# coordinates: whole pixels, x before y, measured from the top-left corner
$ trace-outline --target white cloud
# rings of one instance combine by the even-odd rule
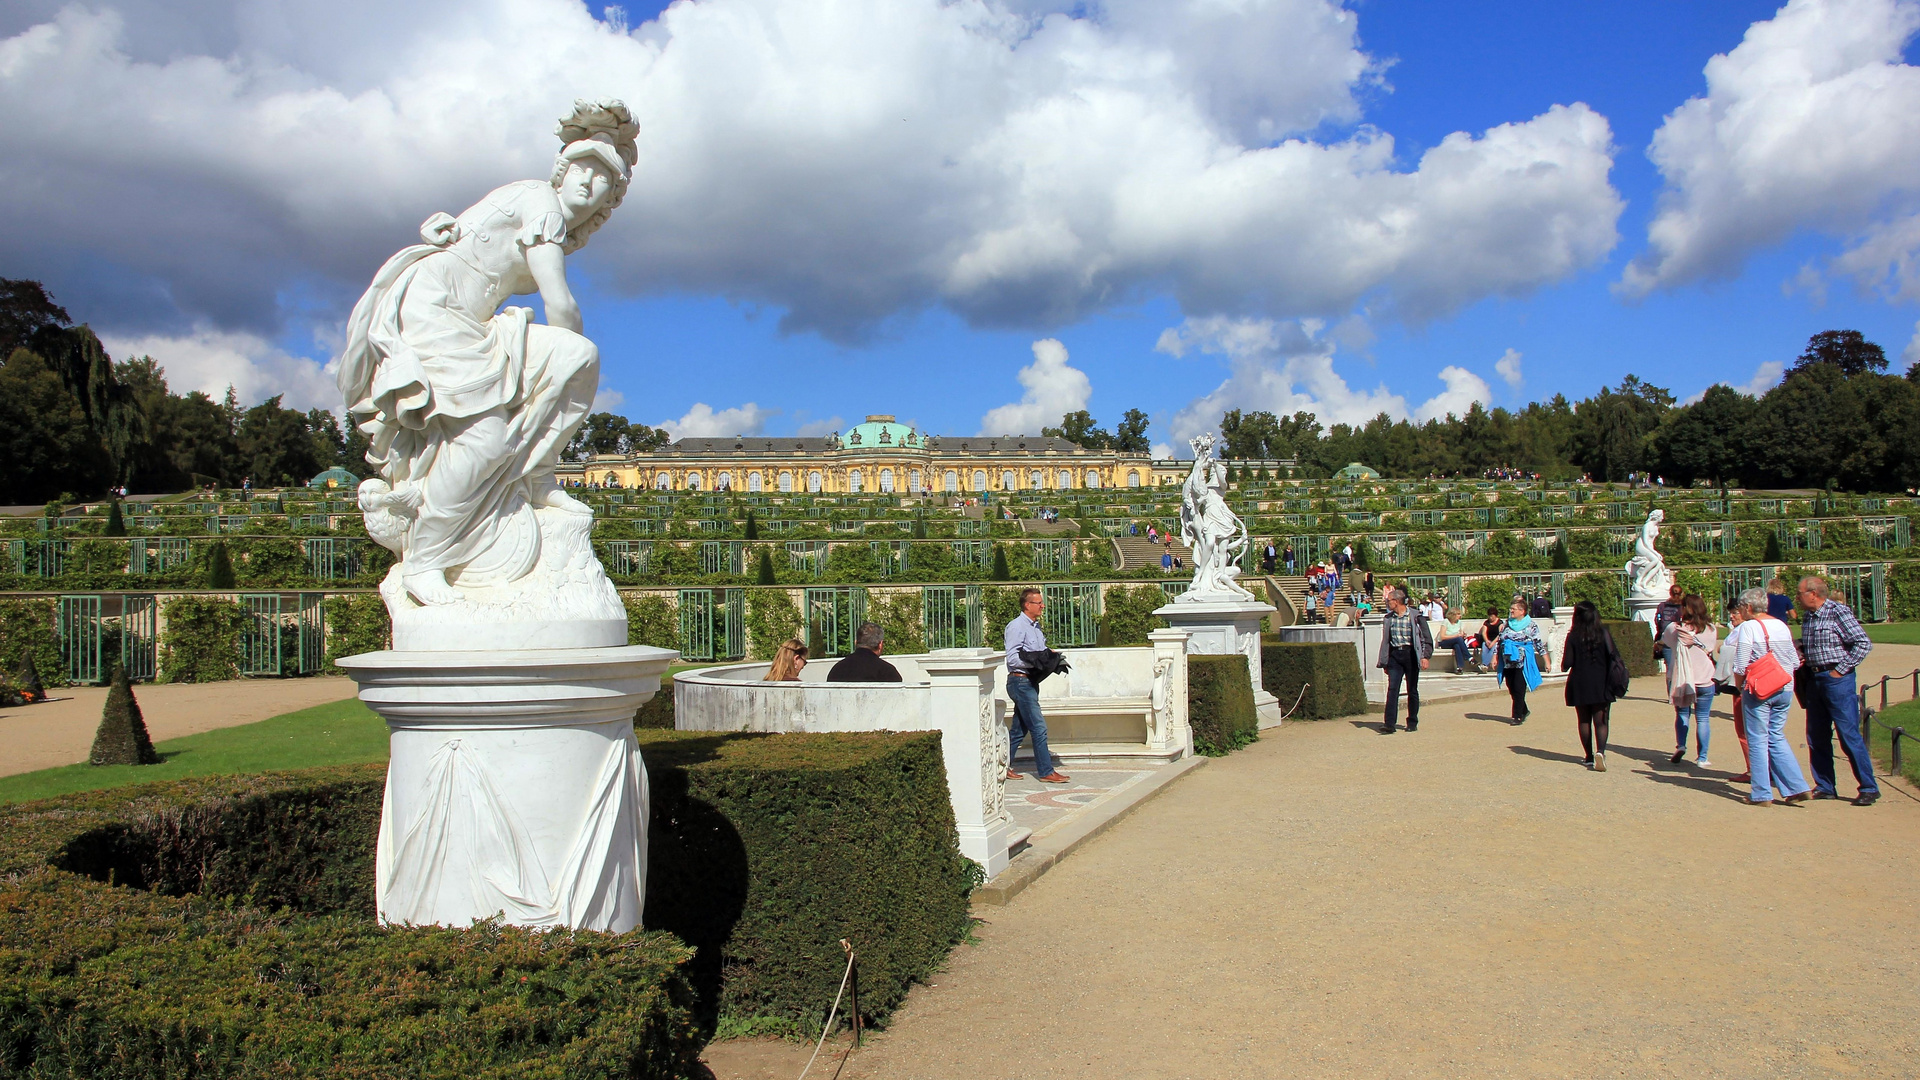
[[[943,304],[977,325],[1057,325],[1148,290],[1170,290],[1187,310],[1281,317],[1342,316],[1362,297],[1395,317],[1429,319],[1491,295],[1517,295],[1596,263],[1614,246],[1621,201],[1610,184],[1611,133],[1605,118],[1580,104],[1441,140],[1414,161],[1397,161],[1392,138],[1365,126],[1348,138],[1323,132],[1362,119],[1357,96],[1378,81],[1380,67],[1358,45],[1358,15],[1340,0],[1118,0],[1038,13],[1009,0],[681,0],[629,35],[593,20],[579,0],[200,0],[102,0],[94,7],[16,0],[0,17],[0,195],[27,213],[0,235],[0,264],[41,277],[97,326],[192,321],[270,333],[286,319],[339,320],[379,264],[434,210],[460,211],[498,183],[547,175],[553,122],[575,96],[626,98],[641,119],[641,162],[625,205],[581,257],[613,291],[715,293],[784,310],[784,326],[853,341],[891,315]]]
[[[767,421],[779,410],[762,408],[752,401],[737,407],[717,411],[703,402],[694,404],[688,412],[677,420],[665,420],[654,426],[664,429],[676,440],[687,437],[719,437],[761,434]]]
[[[621,406],[625,400],[623,391],[602,386],[597,390],[591,408],[591,412],[606,412],[611,411]]]
[[[126,335],[104,333],[99,336],[108,353],[119,361],[149,355],[163,368],[171,391],[181,394],[199,390],[218,400],[222,398],[231,384],[241,405],[250,405],[280,393],[284,406],[303,410],[316,407],[341,412],[341,396],[332,375],[315,361],[293,355],[254,334],[202,327],[187,335],[142,334]]]
[[[1853,234],[1855,246],[1832,267],[1874,286],[1893,276],[1892,290],[1911,299],[1920,285],[1913,275],[1915,250],[1920,244],[1920,70],[1902,62],[1903,49],[1920,25],[1920,4],[1910,0],[1790,0],[1772,19],[1752,23],[1739,47],[1706,63],[1707,94],[1688,100],[1666,118],[1647,151],[1666,179],[1659,210],[1649,227],[1649,250],[1629,265],[1617,287],[1625,296],[1643,296],[1654,289],[1736,274],[1748,255],[1806,228]]]
[[[1487,403],[1493,395],[1484,379],[1460,367],[1448,366],[1439,373],[1446,389],[1410,410],[1406,400],[1382,384],[1371,391],[1354,389],[1333,367],[1334,344],[1319,338],[1320,327],[1312,322],[1215,317],[1191,318],[1159,335],[1157,350],[1178,357],[1196,353],[1225,356],[1231,374],[1215,390],[1187,404],[1169,424],[1176,447],[1203,431],[1215,430],[1224,410],[1265,410],[1284,416],[1300,411],[1312,412],[1323,424],[1363,424],[1383,412],[1394,420],[1411,418],[1418,421],[1465,413],[1473,402]]]
[[[1920,322],[1916,322],[1914,335],[1903,351],[1902,358],[1908,365],[1920,364]]]
[[[1682,400],[1679,404],[1689,406],[1701,400],[1712,385],[1727,385],[1739,393],[1756,398],[1764,394],[1780,382],[1785,370],[1785,364],[1780,361],[1764,361],[1757,366],[1753,375],[1747,383],[1739,385],[1728,383],[1715,383]]]
[[[1065,414],[1086,408],[1091,395],[1090,381],[1085,373],[1068,365],[1068,350],[1056,339],[1042,339],[1032,343],[1034,362],[1020,369],[1017,377],[1024,390],[1021,401],[993,408],[982,417],[979,435],[1023,434],[1038,435],[1043,427],[1058,426]]]
[[[817,437],[838,432],[847,426],[842,416],[835,415],[824,419],[806,421],[798,425],[796,434],[802,437]]]
[[[1517,389],[1523,382],[1522,366],[1523,354],[1509,346],[1495,364],[1495,372],[1511,387]]]
[[[1439,375],[1446,388],[1439,394],[1425,402],[1414,411],[1413,420],[1421,423],[1450,416],[1465,416],[1475,403],[1484,405],[1492,400],[1491,387],[1483,378],[1461,367],[1450,365],[1441,370]]]

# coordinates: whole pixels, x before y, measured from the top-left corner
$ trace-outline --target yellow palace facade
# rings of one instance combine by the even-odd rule
[[[563,484],[611,489],[753,493],[833,493],[972,496],[993,492],[1026,493],[1151,487],[1183,481],[1188,463],[1111,450],[1090,450],[1060,438],[1041,436],[928,436],[888,415],[874,415],[845,433],[822,437],[758,436],[682,439],[657,450],[623,455],[599,455],[589,461],[561,463],[556,475]]]

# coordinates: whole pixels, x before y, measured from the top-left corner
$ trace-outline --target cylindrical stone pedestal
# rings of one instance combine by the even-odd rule
[[[678,653],[641,645],[603,648],[482,652],[376,652],[337,661],[358,682],[361,700],[389,724],[391,754],[377,852],[377,908],[383,923],[462,926],[492,917],[521,926],[564,926],[620,932],[635,928],[641,919],[646,865],[647,780],[632,730],[633,713],[659,689],[661,676]]]

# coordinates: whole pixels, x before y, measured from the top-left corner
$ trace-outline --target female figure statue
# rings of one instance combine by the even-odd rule
[[[1224,497],[1226,482],[1225,468],[1212,457],[1213,437],[1206,432],[1190,441],[1195,453],[1194,463],[1182,490],[1181,537],[1193,550],[1194,576],[1183,598],[1222,595],[1251,600],[1253,595],[1236,583],[1237,560],[1249,541],[1244,525],[1228,507]]]
[[[549,179],[518,181],[496,189],[457,217],[437,212],[419,230],[423,241],[389,258],[354,309],[337,377],[351,418],[372,442],[366,458],[380,476],[361,485],[371,535],[400,555],[400,583],[414,602],[432,607],[465,600],[457,588],[500,584],[523,578],[540,559],[542,538],[536,509],[589,516],[591,512],[560,491],[552,477],[560,452],[588,412],[597,387],[598,349],[583,335],[580,313],[567,285],[564,258],[581,247],[622,201],[636,159],[637,124],[622,102],[578,102],[556,130],[562,144]],[[534,323],[528,308],[500,306],[508,297],[539,292],[548,322]]]
[[[1665,599],[1671,583],[1670,574],[1665,565],[1664,558],[1655,547],[1664,515],[1663,510],[1657,508],[1652,510],[1640,530],[1635,542],[1634,555],[1624,568],[1629,577],[1629,595],[1633,597]]]

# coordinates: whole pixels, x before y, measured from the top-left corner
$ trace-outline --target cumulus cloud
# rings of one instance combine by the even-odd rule
[[[1902,358],[1908,365],[1920,364],[1920,322],[1916,322],[1914,335],[1903,351]]]
[[[1149,291],[1170,290],[1187,311],[1337,319],[1363,297],[1389,316],[1427,320],[1488,296],[1520,294],[1600,261],[1616,243],[1611,131],[1602,116],[1579,103],[1441,141],[1412,162],[1396,160],[1392,137],[1362,125],[1357,95],[1379,79],[1379,65],[1358,46],[1357,14],[1338,0],[1114,0],[1090,6],[996,0],[682,0],[632,32],[593,19],[579,0],[224,0],[220,3],[104,0],[93,6],[14,0],[0,20],[0,191],[22,212],[0,237],[0,263],[49,280],[95,323],[211,324],[272,334],[287,318],[339,319],[378,266],[435,210],[457,212],[503,181],[547,175],[553,122],[576,96],[622,96],[641,119],[640,164],[626,202],[581,259],[614,292],[708,292],[783,310],[784,327],[855,342],[891,315],[943,304],[976,325],[1052,326]]]
[[[827,418],[816,420],[807,420],[798,424],[796,434],[802,437],[818,437],[838,432],[847,426],[842,416],[836,415]]]
[[[679,419],[662,421],[654,426],[664,429],[676,440],[687,437],[721,437],[762,434],[767,421],[777,414],[778,410],[758,407],[753,401],[737,407],[717,411],[703,401],[693,405],[689,411]]]
[[[255,334],[202,327],[186,335],[101,333],[101,341],[111,356],[121,360],[145,356],[153,358],[164,371],[170,390],[180,394],[198,390],[220,400],[230,384],[242,405],[250,405],[277,394],[283,395],[283,406],[304,410],[317,407],[339,412],[342,398],[331,374],[315,361],[290,354]]]
[[[1215,429],[1224,410],[1267,410],[1283,416],[1306,410],[1325,424],[1362,424],[1383,412],[1393,419],[1425,420],[1464,414],[1474,402],[1487,403],[1493,395],[1484,379],[1456,365],[1441,369],[1444,390],[1414,408],[1382,384],[1371,390],[1355,390],[1333,367],[1334,345],[1320,337],[1320,325],[1312,320],[1284,321],[1214,316],[1189,319],[1162,332],[1155,348],[1172,356],[1217,355],[1226,359],[1230,375],[1210,393],[1192,401],[1175,415],[1169,425],[1177,448],[1201,432]]]
[[[1038,435],[1044,426],[1058,426],[1065,414],[1085,409],[1091,395],[1091,385],[1086,373],[1068,365],[1068,350],[1056,339],[1042,339],[1031,344],[1035,362],[1020,369],[1017,378],[1024,390],[1021,401],[993,408],[983,416],[978,435],[1025,434]]]
[[[618,390],[602,386],[597,390],[591,408],[593,412],[611,411],[621,406],[624,401],[624,393]]]
[[[1701,400],[1712,385],[1725,385],[1742,394],[1756,398],[1764,394],[1780,382],[1785,370],[1785,364],[1780,361],[1765,361],[1758,365],[1752,377],[1745,384],[1715,383],[1682,400],[1681,405],[1692,405]]]
[[[1920,236],[1920,70],[1902,62],[1903,50],[1920,25],[1920,4],[1910,0],[1790,0],[1773,18],[1752,24],[1738,47],[1706,63],[1707,94],[1688,100],[1665,119],[1648,151],[1667,185],[1649,230],[1649,250],[1630,264],[1616,288],[1634,298],[1658,288],[1736,274],[1748,255],[1808,228],[1852,235],[1852,247],[1830,269],[1912,299],[1920,286],[1913,273]]]
[[[1522,366],[1523,353],[1509,347],[1495,364],[1495,370],[1499,377],[1511,387],[1516,389],[1523,383]]]

